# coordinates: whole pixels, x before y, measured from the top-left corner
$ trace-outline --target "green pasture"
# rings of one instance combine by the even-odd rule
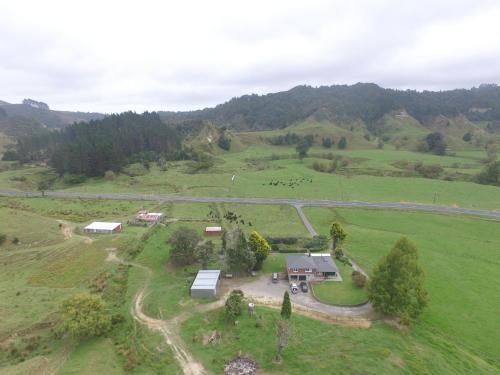
[[[500,351],[500,343],[496,328],[498,319],[496,306],[500,306],[500,288],[497,280],[500,276],[500,221],[488,218],[466,216],[368,209],[345,209],[305,208],[304,211],[313,225],[319,233],[326,234],[332,221],[339,219],[349,234],[343,246],[347,253],[369,273],[381,257],[387,254],[396,241],[402,236],[406,236],[416,243],[419,250],[420,260],[426,274],[426,285],[430,299],[429,307],[423,316],[423,321],[414,328],[417,332],[425,328],[438,331],[459,345],[469,349],[492,364],[499,365]]]
[[[218,310],[196,315],[183,323],[181,332],[185,342],[198,359],[215,374],[221,373],[224,365],[239,353],[250,356],[255,359],[264,373],[281,374],[334,373],[345,374],[450,374],[493,373],[496,369],[437,334],[429,331],[423,336],[412,333],[403,333],[396,329],[381,323],[374,323],[370,329],[348,327],[324,323],[297,315],[293,315],[290,321],[291,331],[288,347],[283,351],[283,363],[275,363],[273,359],[277,349],[275,333],[275,324],[279,317],[279,311],[257,306],[255,317],[249,317],[246,310],[239,319],[239,324],[235,326],[225,322],[223,310]],[[222,337],[217,344],[207,344],[206,339],[213,331],[220,332]],[[262,327],[256,327],[256,316],[260,317]],[[191,341],[193,336],[199,337],[195,342]]]
[[[474,208],[500,208],[500,191],[497,187],[481,185],[460,178],[470,179],[484,167],[481,161],[486,155],[483,151],[460,151],[454,156],[440,156],[393,149],[366,149],[328,150],[317,147],[310,150],[311,157],[302,161],[296,158],[295,148],[287,146],[267,146],[256,144],[239,152],[222,154],[216,157],[215,166],[206,171],[193,174],[189,172],[188,162],[170,162],[167,171],[162,171],[154,165],[146,175],[133,177],[122,174],[113,179],[92,178],[80,184],[66,185],[62,180],[55,183],[52,189],[82,192],[94,192],[191,195],[202,196],[308,198],[324,199],[431,203]],[[0,186],[24,190],[35,190],[47,169],[42,167],[25,167],[20,169],[0,172]],[[444,169],[443,176],[460,176],[458,181],[417,177],[392,177],[391,173],[403,171],[393,163],[400,162],[421,162],[427,165],[441,165]],[[329,163],[328,159],[323,159],[329,152],[350,158],[351,162],[346,168],[334,174],[314,171],[311,167],[314,161]],[[303,178],[313,181],[293,184]],[[275,186],[271,182],[281,182]]]

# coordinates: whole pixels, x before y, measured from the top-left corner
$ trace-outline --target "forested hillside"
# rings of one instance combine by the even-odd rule
[[[492,84],[482,85],[478,88],[433,92],[429,91],[419,92],[412,90],[403,91],[383,88],[371,83],[359,83],[351,86],[345,85],[315,87],[299,86],[287,91],[263,95],[244,95],[212,108],[189,112],[161,112],[162,119],[172,122],[189,119],[207,120],[242,130],[260,130],[282,128],[312,116],[318,120],[327,120],[339,122],[349,122],[360,118],[370,129],[376,129],[378,123],[384,115],[392,111],[403,110],[424,125],[437,116],[455,117],[461,115],[472,121],[484,121],[491,122],[490,126],[491,130],[497,129],[500,121],[500,87]]]
[[[450,151],[473,147],[486,149],[491,155],[496,152],[500,130],[500,87],[493,85],[482,85],[478,88],[436,92],[400,91],[382,88],[374,84],[358,84],[350,86],[311,87],[299,86],[288,91],[265,95],[245,95],[212,108],[190,112],[168,112],[139,114],[128,112],[86,122],[82,121],[58,130],[51,129],[32,118],[14,115],[17,106],[10,105],[0,105],[0,131],[17,138],[16,150],[4,155],[4,160],[18,160],[22,162],[47,161],[60,175],[69,174],[101,177],[106,171],[118,171],[131,162],[190,158],[196,160],[202,166],[211,165],[210,156],[239,144],[238,131],[274,130],[276,131],[244,137],[246,144],[259,143],[294,146],[307,143],[306,147],[319,146],[326,148],[383,148],[386,142],[394,147],[443,155]],[[55,115],[44,103],[31,101],[18,105],[24,108],[24,113],[41,111],[46,117]],[[295,125],[286,130],[277,130],[291,125]]]
[[[140,115],[131,112],[108,116],[101,120],[93,120],[87,123],[77,123],[58,131],[44,132],[36,136],[22,137],[18,139],[16,152],[19,160],[25,162],[47,159],[59,174],[69,173],[77,175],[94,176],[101,176],[107,171],[118,171],[125,165],[130,162],[130,157],[144,153],[160,154],[167,158],[179,158],[181,147],[181,134],[175,129],[164,124],[156,113],[145,113]]]

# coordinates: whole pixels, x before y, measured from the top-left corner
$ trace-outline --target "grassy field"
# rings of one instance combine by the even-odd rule
[[[274,363],[273,358],[276,353],[275,322],[279,317],[279,311],[258,307],[256,314],[262,317],[262,327],[256,328],[255,317],[250,317],[245,313],[240,317],[238,326],[225,324],[222,309],[196,315],[182,325],[182,334],[186,343],[199,360],[214,373],[221,373],[225,363],[240,353],[248,355],[255,359],[265,373],[282,374],[332,373],[332,368],[338,374],[446,374],[495,373],[494,369],[476,357],[431,332],[426,332],[426,336],[416,335],[412,333],[403,334],[396,329],[377,322],[370,329],[354,328],[337,325],[328,324],[295,315],[291,319],[292,335],[283,354],[284,360],[281,364]],[[206,337],[215,330],[223,334],[218,344],[206,344]],[[200,338],[194,344],[191,339],[195,335]]]
[[[304,211],[318,232],[326,234],[332,221],[339,218],[349,234],[344,247],[347,251],[367,272],[371,271],[381,256],[386,255],[397,239],[404,235],[415,242],[419,250],[421,261],[427,277],[426,284],[430,297],[430,305],[423,317],[422,323],[416,328],[425,327],[441,332],[458,345],[468,348],[484,359],[499,366],[500,350],[500,342],[497,334],[498,316],[495,306],[500,306],[500,287],[497,281],[500,276],[500,252],[500,221],[492,219],[411,212],[397,212],[386,210],[304,208]]]
[[[38,347],[21,363],[16,363],[5,350],[0,356],[0,372],[10,374],[36,373],[34,369],[44,368],[58,362],[65,362],[60,373],[122,373],[130,365],[136,374],[181,373],[161,336],[135,324],[129,315],[130,305],[136,292],[147,280],[146,272],[137,268],[120,268],[104,261],[107,248],[114,247],[125,257],[127,251],[141,245],[143,249],[135,260],[153,269],[144,309],[152,317],[170,318],[182,313],[194,313],[196,304],[207,302],[190,300],[188,291],[198,266],[176,268],[169,264],[169,246],[166,242],[174,230],[182,225],[194,228],[201,234],[207,224],[221,223],[225,228],[233,225],[222,219],[208,218],[210,210],[221,215],[229,211],[237,213],[246,223],[241,227],[248,233],[252,230],[275,236],[307,236],[294,208],[277,206],[109,201],[0,198],[0,232],[7,234],[7,241],[0,250],[0,346],[11,333],[27,328],[29,333],[20,336],[18,346],[24,348],[29,337],[40,336]],[[198,359],[214,372],[219,372],[224,362],[232,358],[239,350],[252,355],[267,372],[289,374],[305,373],[315,364],[315,370],[325,372],[332,367],[343,373],[499,373],[500,346],[496,332],[496,307],[500,306],[498,280],[500,237],[498,220],[482,218],[384,210],[303,208],[318,233],[326,234],[332,221],[339,218],[349,235],[343,248],[368,272],[402,234],[416,241],[426,274],[431,303],[422,320],[406,334],[378,322],[367,330],[326,324],[298,316],[293,317],[293,337],[281,366],[271,362],[275,351],[274,326],[276,311],[257,308],[264,320],[264,327],[257,329],[251,319],[244,317],[238,327],[226,326],[217,311],[202,315],[196,314],[183,325],[182,334]],[[56,309],[63,299],[79,291],[88,290],[95,277],[109,272],[109,287],[104,293],[113,313],[125,317],[123,325],[107,337],[90,340],[70,348],[66,359],[62,358],[61,341],[55,340],[43,324],[57,321]],[[140,240],[146,229],[126,226],[123,234],[110,236],[92,236],[90,242],[77,229],[94,219],[127,221],[141,207],[165,212],[168,217],[180,220],[154,231],[148,239]],[[213,346],[190,342],[193,333],[201,337],[215,328],[224,332],[221,344]],[[282,272],[286,254],[272,253],[264,264],[262,272]],[[344,287],[348,287],[349,271],[343,271]],[[76,231],[70,237],[65,230],[66,226]],[[217,249],[221,241],[214,238]],[[221,267],[216,260],[212,266]]]
[[[364,289],[356,286],[353,282],[351,276],[352,268],[349,266],[337,261],[336,263],[339,269],[342,280],[341,282],[333,281],[324,281],[316,283],[311,283],[311,288],[316,298],[325,303],[331,304],[354,305],[362,303],[367,301],[367,295]]]
[[[416,177],[393,177],[389,174],[399,170],[393,164],[397,162],[422,162],[427,165],[442,165],[446,174],[476,175],[483,166],[480,161],[486,155],[478,151],[461,151],[458,155],[442,157],[434,155],[388,149],[352,150],[332,150],[333,154],[349,157],[353,163],[340,174],[321,173],[310,168],[317,157],[306,158],[302,161],[295,158],[295,151],[293,147],[253,145],[239,152],[219,155],[215,166],[207,171],[191,175],[186,162],[171,162],[166,172],[153,166],[146,175],[138,177],[120,175],[113,180],[94,178],[80,184],[69,186],[61,182],[56,183],[52,189],[61,190],[93,192],[157,193],[207,196],[310,198],[323,198],[327,199],[434,203],[438,204],[480,208],[500,208],[500,188],[463,181],[450,181]],[[34,189],[47,169],[40,167],[18,169],[0,172],[0,186],[27,190]],[[329,150],[315,148],[310,151],[310,155],[325,155]],[[290,186],[293,181],[304,178],[313,182],[303,182]],[[275,186],[269,183],[277,181],[284,183]],[[321,159],[325,164],[330,161]],[[230,180],[236,174],[234,182]]]
[[[47,199],[20,199],[0,198],[0,232],[7,235],[7,240],[0,248],[0,365],[0,372],[8,374],[36,374],[63,366],[60,373],[123,373],[133,347],[136,362],[135,373],[142,374],[155,373],[155,365],[165,369],[168,373],[177,374],[179,370],[165,342],[157,335],[140,327],[135,328],[120,292],[120,276],[126,283],[127,269],[117,272],[117,265],[105,261],[107,248],[125,248],[139,238],[145,229],[128,227],[120,235],[87,237],[78,234],[78,229],[86,222],[95,218],[125,220],[133,215],[141,204],[136,202],[64,200],[58,201]],[[118,331],[113,331],[110,337],[85,341],[78,345],[56,339],[52,331],[58,320],[57,311],[62,300],[78,292],[87,291],[97,277],[108,274],[110,279],[106,282],[105,297],[113,314],[121,314],[128,319]],[[133,329],[134,335],[129,335],[129,329]],[[17,237],[18,243],[12,242]]]

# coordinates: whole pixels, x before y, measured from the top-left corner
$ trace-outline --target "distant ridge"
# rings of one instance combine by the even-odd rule
[[[372,83],[358,83],[353,85],[341,85],[314,87],[308,86],[297,86],[287,91],[260,95],[244,95],[211,108],[201,110],[181,112],[159,112],[163,119],[169,122],[179,122],[187,120],[205,120],[242,130],[261,130],[283,128],[311,117],[319,121],[346,122],[361,120],[369,127],[373,128],[389,113],[402,110],[425,126],[438,116],[453,117],[463,116],[470,121],[483,121],[500,122],[500,87],[495,84],[483,84],[471,89],[459,89],[444,91],[426,91],[386,89]]]
[[[49,106],[45,103],[30,99],[24,99],[21,104],[12,104],[4,101],[0,101],[0,109],[2,116],[0,116],[0,131],[13,136],[29,135],[42,128],[59,129],[76,122],[86,122],[92,120],[102,119],[104,115],[100,113],[92,113],[51,110]]]

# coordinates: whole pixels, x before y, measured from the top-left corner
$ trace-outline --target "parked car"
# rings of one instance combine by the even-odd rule
[[[278,273],[272,273],[272,283],[278,283],[279,280]]]
[[[290,285],[290,289],[292,294],[296,294],[298,293],[299,289],[296,283],[291,283]]]
[[[300,283],[300,287],[302,291],[302,292],[307,293],[308,291],[308,287],[306,282],[302,282]]]

